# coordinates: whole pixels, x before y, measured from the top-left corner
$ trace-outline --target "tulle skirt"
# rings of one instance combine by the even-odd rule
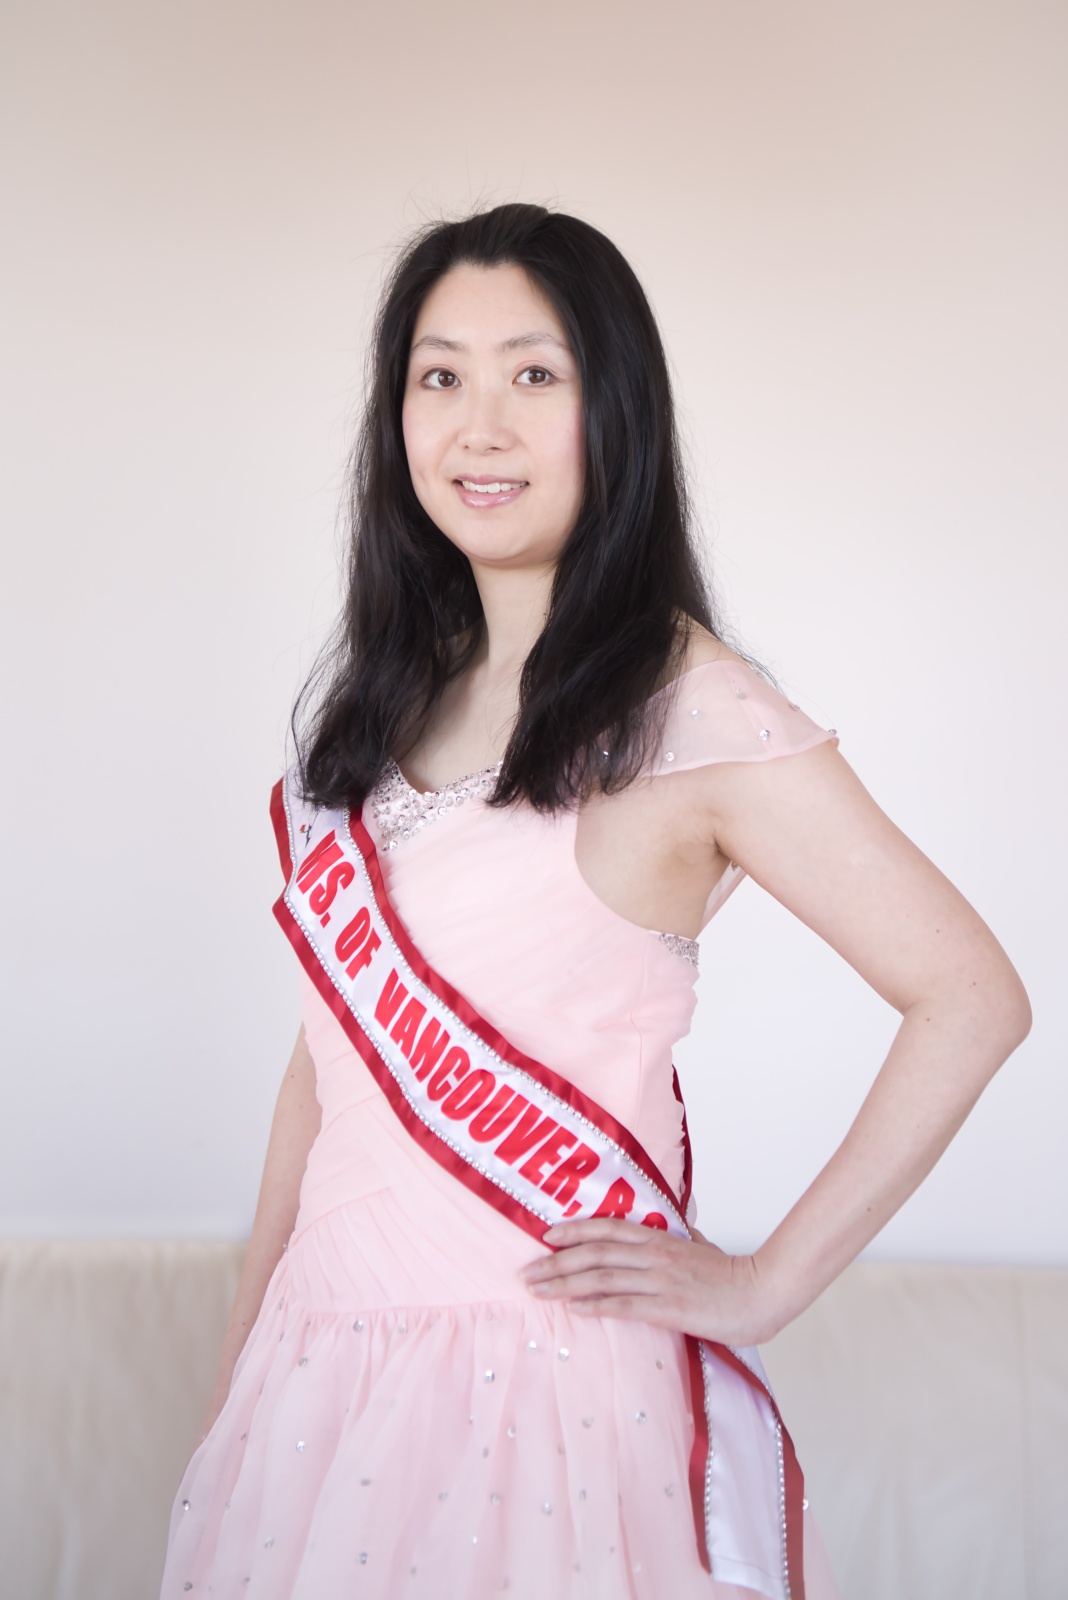
[[[479,1599],[502,1592],[526,1600],[752,1600],[752,1591],[713,1582],[699,1563],[687,1473],[694,1427],[682,1336],[642,1323],[572,1317],[564,1305],[536,1301],[522,1291],[464,1303],[388,1304],[372,1288],[378,1276],[418,1278],[421,1246],[402,1264],[403,1240],[387,1193],[327,1213],[295,1239],[276,1270],[218,1421],[189,1464],[175,1503],[162,1597],[210,1595],[216,1600]],[[835,1590],[814,1529],[806,1524],[806,1582],[809,1600],[834,1600]]]

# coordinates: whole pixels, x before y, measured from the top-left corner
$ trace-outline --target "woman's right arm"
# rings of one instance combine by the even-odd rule
[[[215,1386],[199,1437],[202,1441],[220,1412],[229,1391],[234,1368],[262,1304],[267,1285],[291,1235],[297,1215],[300,1189],[310,1150],[321,1124],[321,1108],[315,1095],[315,1068],[301,1028],[277,1098],[252,1232],[226,1330]]]

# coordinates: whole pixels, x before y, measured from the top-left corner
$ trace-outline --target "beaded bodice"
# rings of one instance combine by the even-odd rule
[[[623,918],[602,901],[582,876],[575,857],[577,810],[543,814],[526,805],[489,806],[499,767],[469,774],[433,792],[418,792],[391,761],[365,802],[364,819],[377,849],[384,887],[396,915],[428,966],[445,978],[513,1048],[550,1066],[634,1133],[672,1185],[682,1183],[681,1108],[673,1090],[672,1051],[689,1027],[695,1001],[695,941],[647,929]],[[726,662],[703,665],[683,675],[665,718],[661,748],[648,769],[652,775],[675,773],[713,761],[764,761],[810,747],[830,738],[746,667]],[[304,1224],[377,1185],[376,1152],[385,1134],[379,1125],[353,1161],[353,1130],[374,1113],[378,1092],[370,1075],[354,1070],[353,1053],[318,991],[309,981],[304,1022],[316,1062],[323,1127],[301,1194]],[[714,889],[703,920],[715,914],[744,873],[732,866]]]
[[[368,800],[379,832],[382,850],[393,851],[403,841],[422,831],[426,826],[471,799],[485,798],[492,792],[501,769],[502,762],[461,778],[434,791],[420,792],[407,782],[396,762],[391,760]]]
[[[682,771],[717,761],[761,761],[796,752],[833,738],[835,730],[823,731],[744,663],[726,659],[694,667],[658,693],[671,696],[659,751],[648,767],[649,776]],[[426,832],[427,828],[461,810],[469,814],[491,795],[502,767],[500,762],[428,792],[415,790],[392,759],[366,802],[382,851],[393,853]],[[638,929],[655,936],[670,953],[697,968],[698,942],[677,934]],[[705,922],[717,911],[744,874],[732,863],[716,886],[706,908]],[[589,898],[592,894],[581,878],[575,889]],[[572,853],[569,870],[579,877]]]
[[[382,851],[392,851],[436,821],[470,800],[483,800],[492,793],[503,762],[462,777],[434,791],[418,791],[406,780],[397,763],[391,759],[382,777],[369,796],[368,801],[377,829]],[[699,948],[697,941],[677,934],[659,932],[657,936],[667,949],[697,969]]]

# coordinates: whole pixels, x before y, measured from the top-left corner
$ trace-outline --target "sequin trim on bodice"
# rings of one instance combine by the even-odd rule
[[[494,788],[502,763],[465,776],[437,790],[426,792],[417,791],[405,779],[396,762],[390,760],[382,777],[368,797],[384,850],[391,851],[432,822],[470,799],[487,797]]]
[[[697,941],[683,936],[667,933],[661,933],[657,936],[663,944],[674,953],[697,968],[699,947]]]
[[[391,851],[423,830],[427,826],[469,800],[486,798],[494,790],[503,762],[467,775],[439,789],[427,792],[418,791],[406,780],[397,763],[391,760],[368,798],[384,851]],[[697,969],[699,945],[696,940],[674,934],[660,933],[656,936],[671,951]]]

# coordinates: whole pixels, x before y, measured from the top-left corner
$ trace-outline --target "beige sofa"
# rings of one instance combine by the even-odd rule
[[[806,1470],[812,1506],[818,1515],[847,1600],[1068,1600],[1068,1271],[859,1265],[766,1350],[767,1361]],[[0,1246],[0,1594],[13,1600],[155,1600],[170,1504],[209,1390],[218,1344],[242,1255],[238,1245],[161,1243],[16,1243]]]

